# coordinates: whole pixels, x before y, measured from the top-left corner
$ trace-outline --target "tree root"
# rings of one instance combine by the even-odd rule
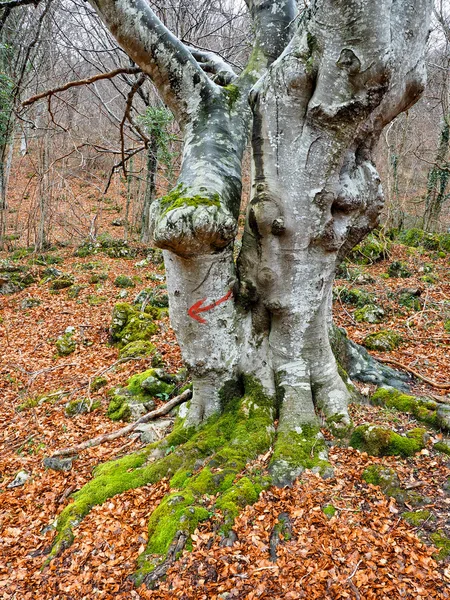
[[[66,507],[58,518],[56,528],[58,532],[49,561],[72,544],[74,536],[73,530],[89,512],[93,506],[101,504],[111,497],[127,490],[155,483],[166,477],[170,478],[170,491],[151,514],[148,525],[148,541],[146,549],[138,558],[137,572],[131,577],[136,585],[146,584],[152,587],[163,576],[184,547],[192,549],[191,535],[200,523],[217,513],[221,524],[219,532],[228,543],[233,543],[232,525],[242,508],[257,501],[261,491],[269,487],[273,481],[279,485],[290,485],[297,475],[307,467],[323,472],[328,468],[325,442],[317,426],[304,426],[301,432],[278,432],[277,440],[274,425],[276,416],[274,398],[266,396],[261,385],[249,377],[244,377],[244,395],[229,399],[221,414],[212,417],[198,429],[185,427],[183,420],[178,417],[173,432],[164,440],[151,445],[141,451],[101,465],[95,469],[93,479],[72,496],[73,502]],[[275,461],[270,464],[273,477],[261,473],[261,462],[268,460],[273,444]],[[249,463],[262,456],[253,468]],[[293,452],[293,445],[302,447]]]
[[[167,402],[157,409],[147,413],[134,422],[122,428],[111,433],[101,435],[81,443],[75,446],[62,449],[55,452],[52,457],[67,456],[71,456],[83,450],[100,445],[109,441],[112,441],[133,431],[138,425],[158,418],[166,414],[179,405],[189,400],[192,396],[192,390],[185,390],[183,393]]]
[[[345,330],[333,325],[330,334],[330,340],[334,354],[338,363],[347,373],[350,378],[365,383],[370,383],[380,386],[387,386],[395,388],[402,392],[409,392],[410,390],[408,383],[411,378],[407,375],[380,363],[368,353],[366,349],[352,341],[348,338]]]

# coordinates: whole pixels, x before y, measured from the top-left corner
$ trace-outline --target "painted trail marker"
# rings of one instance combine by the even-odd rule
[[[211,310],[221,304],[225,302],[233,296],[232,290],[229,290],[223,297],[212,303],[203,307],[202,305],[206,300],[206,298],[201,299],[192,305],[188,310],[188,315],[193,319],[205,325],[208,322],[200,316],[200,312],[201,313]]]

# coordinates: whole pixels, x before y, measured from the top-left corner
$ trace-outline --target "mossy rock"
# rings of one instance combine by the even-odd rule
[[[108,384],[108,380],[106,377],[102,376],[96,376],[92,381],[90,385],[90,390],[91,392],[95,392],[99,390],[103,387]]]
[[[76,343],[73,337],[73,333],[69,332],[65,332],[64,334],[60,335],[57,339],[55,343],[59,356],[67,356],[73,353],[76,349]]]
[[[387,273],[390,278],[408,278],[412,276],[412,273],[408,270],[407,266],[404,262],[400,261],[394,261],[388,266]]]
[[[421,510],[417,511],[408,511],[401,514],[402,518],[408,522],[408,523],[414,527],[418,527],[428,520],[436,520],[435,516],[428,510]]]
[[[119,353],[119,358],[143,357],[150,356],[158,354],[156,348],[151,342],[143,340],[131,342],[122,348]]]
[[[110,419],[115,420],[133,420],[138,418],[153,408],[155,404],[155,398],[162,400],[168,400],[175,390],[179,380],[176,376],[169,375],[161,369],[150,369],[142,373],[133,376],[129,379],[126,387],[115,388],[108,393],[111,398],[108,408],[107,414]]]
[[[421,301],[416,291],[412,292],[405,291],[399,293],[397,297],[397,301],[400,306],[403,306],[417,311],[421,309]]]
[[[97,401],[91,403],[88,398],[83,398],[81,399],[75,400],[68,403],[65,408],[65,415],[68,417],[72,417],[81,414],[86,414],[91,412],[101,407],[101,402]]]
[[[89,280],[89,284],[96,284],[107,280],[108,278],[108,274],[106,273],[94,273],[90,276]]]
[[[439,530],[429,536],[430,538],[438,550],[438,554],[434,557],[438,560],[442,560],[450,556],[450,538],[445,534],[443,530]]]
[[[41,304],[41,300],[37,298],[28,297],[30,298],[25,298],[21,303],[21,308],[24,310],[30,309],[40,305]]]
[[[394,469],[378,464],[374,464],[365,469],[362,474],[362,479],[369,484],[379,486],[384,494],[389,497],[392,497],[401,505],[406,503],[412,506],[419,506],[427,500],[423,498],[413,490],[406,490],[401,487],[400,481],[398,476]]]
[[[395,332],[391,330],[381,330],[377,332],[368,335],[363,339],[363,344],[367,349],[382,352],[391,351],[397,348],[401,341],[401,336]]]
[[[74,280],[72,276],[63,276],[65,277],[61,277],[54,280],[50,283],[50,289],[53,290],[58,290],[65,289],[70,287],[74,285]]]
[[[438,234],[429,233],[417,228],[413,228],[401,232],[398,238],[401,243],[411,247],[422,247],[428,250],[441,250],[441,242]]]
[[[114,285],[117,287],[124,288],[128,288],[135,287],[135,284],[133,280],[129,277],[125,275],[118,275],[114,281]]]
[[[67,293],[67,297],[71,299],[75,299],[78,298],[80,293],[83,288],[83,286],[78,285],[74,285],[68,289]]]
[[[335,298],[338,298],[344,303],[360,307],[367,305],[373,305],[375,302],[375,297],[374,295],[359,289],[355,288],[347,288],[343,286],[339,286],[334,289],[333,294]]]
[[[349,445],[372,456],[397,456],[408,457],[413,455],[421,450],[425,447],[424,434],[427,433],[423,429],[421,436],[417,431],[411,436],[402,436],[388,429],[369,424],[365,424],[355,428],[350,438]]]
[[[149,313],[140,311],[128,303],[119,303],[114,306],[112,317],[112,321],[110,330],[112,343],[118,343],[122,348],[132,342],[143,341],[148,341],[149,337],[155,334],[157,330],[157,326],[154,322],[152,317]]]
[[[443,440],[434,444],[433,449],[437,451],[447,455],[450,456],[450,440]]]
[[[353,249],[349,257],[352,261],[361,264],[371,264],[387,258],[389,255],[391,244],[390,240],[386,239],[381,239],[374,234],[370,234],[367,238]]]
[[[354,317],[357,322],[365,322],[369,323],[376,324],[380,323],[383,319],[385,315],[385,311],[379,306],[368,304],[358,309],[354,313]]]
[[[169,302],[167,291],[167,285],[162,284],[154,288],[147,288],[141,291],[136,297],[133,302],[134,305],[140,307],[145,307],[149,306],[159,308],[168,308]]]
[[[441,409],[441,420],[438,415],[439,404],[433,400],[426,398],[417,397],[402,393],[393,388],[380,388],[371,396],[371,403],[377,406],[384,406],[388,408],[393,408],[411,415],[419,421],[436,428],[441,428],[445,430],[450,430],[444,418],[444,415]]]

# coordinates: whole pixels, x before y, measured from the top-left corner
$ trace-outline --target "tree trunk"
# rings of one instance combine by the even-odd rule
[[[384,126],[418,99],[424,87],[423,55],[432,0],[379,0],[316,1],[296,19],[295,3],[288,0],[247,1],[257,31],[254,50],[246,70],[227,86],[213,85],[196,69],[185,49],[163,30],[151,11],[136,0],[130,12],[125,4],[96,0],[96,7],[136,62],[154,79],[167,103],[173,107],[183,127],[185,145],[177,188],[151,205],[151,234],[156,245],[164,250],[171,319],[195,387],[185,425],[197,426],[222,410],[233,384],[251,373],[269,395],[278,395],[279,421],[271,467],[274,483],[289,484],[306,465],[327,472],[326,447],[319,428],[324,419],[336,432],[345,431],[349,423],[347,404],[350,393],[342,379],[330,345],[332,287],[336,265],[377,223],[383,202],[379,177],[372,161],[372,151]],[[232,256],[241,199],[241,163],[251,116],[253,120],[253,175],[252,196],[246,219],[242,248],[236,267]],[[158,53],[151,54],[158,40]],[[129,39],[134,26],[137,36]]]
[[[427,189],[423,227],[425,231],[437,231],[440,216],[444,202],[448,199],[449,195],[447,191],[448,182],[450,177],[449,164],[447,161],[450,139],[450,116],[446,114],[441,132],[439,146],[435,160],[435,164],[430,171],[428,176]]]

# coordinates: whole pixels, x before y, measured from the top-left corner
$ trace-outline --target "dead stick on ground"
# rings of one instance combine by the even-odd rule
[[[377,360],[384,363],[392,364],[395,366],[412,374],[419,379],[427,383],[433,387],[437,389],[450,389],[450,383],[438,383],[422,375],[415,370],[393,359],[384,358],[378,357],[373,357]]]
[[[157,418],[166,414],[175,407],[184,402],[188,401],[192,396],[192,390],[185,390],[183,393],[167,402],[159,408],[144,415],[134,422],[114,432],[101,435],[69,448],[65,448],[57,451],[53,454],[53,457],[62,456],[68,456],[73,455],[82,450],[100,445],[106,442],[114,440],[134,430],[139,424],[144,423]]]

